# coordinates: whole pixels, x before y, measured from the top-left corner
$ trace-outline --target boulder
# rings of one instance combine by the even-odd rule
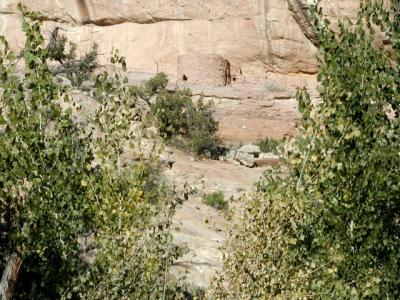
[[[232,149],[227,152],[225,158],[226,156],[226,160],[234,160],[237,153],[237,150],[236,149]]]
[[[160,155],[160,163],[162,168],[165,169],[171,169],[175,161],[170,153],[163,151]]]
[[[261,153],[258,158],[255,159],[255,164],[260,167],[263,166],[269,166],[276,165],[279,161],[279,156],[273,153]]]
[[[247,144],[243,146],[237,151],[240,152],[251,154],[255,156],[256,157],[258,157],[261,152],[260,147],[256,145],[248,144]]]
[[[241,164],[248,167],[254,167],[255,165],[255,158],[253,154],[246,153],[244,152],[239,152],[241,151],[237,152],[236,157],[235,155],[235,160],[239,162]]]

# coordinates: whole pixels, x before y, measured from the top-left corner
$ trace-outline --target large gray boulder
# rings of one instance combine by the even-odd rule
[[[254,167],[255,165],[255,158],[253,154],[251,154],[243,152],[238,151],[235,157],[235,160],[239,162],[239,163],[248,167]]]
[[[247,144],[239,148],[238,152],[240,152],[254,155],[254,156],[258,157],[261,152],[259,145]]]
[[[230,161],[235,159],[236,153],[237,155],[237,151],[238,150],[232,149],[228,151],[226,155],[226,160]]]

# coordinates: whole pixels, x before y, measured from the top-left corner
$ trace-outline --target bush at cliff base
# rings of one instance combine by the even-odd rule
[[[339,22],[336,33],[332,30],[329,21],[323,18],[319,7],[314,7],[313,17],[319,42],[319,67],[318,78],[321,103],[313,106],[305,89],[299,90],[298,99],[301,116],[299,137],[283,151],[281,169],[268,173],[258,185],[258,195],[246,203],[244,216],[233,230],[224,250],[224,266],[213,286],[211,293],[216,299],[400,299],[400,121],[399,117],[400,101],[400,76],[398,59],[400,54],[400,10],[398,1],[393,1],[389,10],[380,2],[365,2],[354,22],[348,20]],[[375,30],[385,33],[385,42],[378,45]]]

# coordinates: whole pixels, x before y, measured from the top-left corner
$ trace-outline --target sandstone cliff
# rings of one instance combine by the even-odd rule
[[[79,44],[83,52],[94,42],[99,43],[102,62],[108,61],[108,55],[113,47],[118,48],[127,59],[128,67],[132,81],[145,79],[158,71],[165,71],[174,83],[191,87],[196,93],[230,99],[260,101],[259,105],[265,105],[266,100],[287,98],[292,98],[294,89],[297,85],[307,85],[312,88],[315,84],[314,75],[317,69],[315,57],[315,37],[308,19],[308,7],[310,0],[109,0],[21,0],[29,9],[42,11],[45,30],[49,31],[56,26],[60,26],[71,40]],[[0,34],[5,35],[15,48],[23,48],[23,36],[20,29],[20,21],[16,7],[19,0],[1,0],[0,5]],[[359,0],[324,0],[325,13],[333,18],[354,16],[359,4]],[[292,104],[274,103],[275,107],[284,107],[275,114],[271,112],[273,121],[267,128],[276,127],[280,124],[293,123],[289,116],[296,111]],[[266,133],[266,128],[250,132],[249,140]],[[241,111],[242,119],[260,119],[252,113]],[[239,122],[236,129],[240,132],[248,124]],[[222,127],[229,125],[222,120],[226,115],[221,111]],[[282,130],[276,134],[289,133],[294,128]],[[286,111],[285,105],[291,107],[290,111]],[[246,110],[246,106],[241,106],[240,110]]]

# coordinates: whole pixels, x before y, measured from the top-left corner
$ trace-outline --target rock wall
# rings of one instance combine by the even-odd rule
[[[187,84],[182,79],[189,65],[188,59],[196,63],[189,79],[197,78],[190,87],[198,94],[202,93],[211,97],[245,100],[250,98],[262,102],[271,98],[281,99],[293,97],[296,85],[308,85],[312,91],[315,84],[314,75],[317,71],[315,38],[308,20],[308,6],[312,0],[119,0],[0,0],[0,34],[5,35],[15,48],[23,48],[23,41],[17,4],[21,2],[30,9],[41,11],[43,16],[45,34],[49,35],[50,30],[57,26],[62,27],[62,32],[79,45],[82,52],[87,51],[94,42],[98,43],[102,63],[108,62],[108,56],[113,48],[117,48],[126,58],[131,81],[147,79],[159,70],[167,73],[173,84]],[[326,14],[335,19],[342,16],[352,18],[357,11],[359,0],[322,0]],[[200,60],[219,57],[223,61],[229,62],[230,78],[223,84],[212,60],[202,64]]]
[[[55,22],[61,23],[66,32],[75,41],[88,43],[98,41],[102,52],[108,54],[113,46],[119,49],[127,56],[129,68],[141,70],[155,70],[157,62],[161,69],[173,74],[177,71],[177,56],[184,54],[218,54],[230,61],[232,65],[240,67],[246,74],[261,76],[267,71],[286,73],[316,73],[316,63],[314,58],[315,48],[311,32],[305,16],[308,0],[141,0],[135,1],[119,0],[21,0],[29,9],[41,11],[47,28],[56,26]],[[1,0],[0,5],[0,33],[12,38],[17,46],[21,46],[22,39],[18,30],[18,13],[15,7],[20,0]],[[328,14],[332,16],[352,16],[358,5],[358,0],[341,0],[331,1],[325,0]]]
[[[177,75],[178,76],[177,80],[180,85],[192,85],[194,84],[210,86],[210,85],[223,86],[229,85],[231,81],[230,68],[230,63],[219,55],[213,54],[184,54],[178,56],[177,65],[178,70]]]

